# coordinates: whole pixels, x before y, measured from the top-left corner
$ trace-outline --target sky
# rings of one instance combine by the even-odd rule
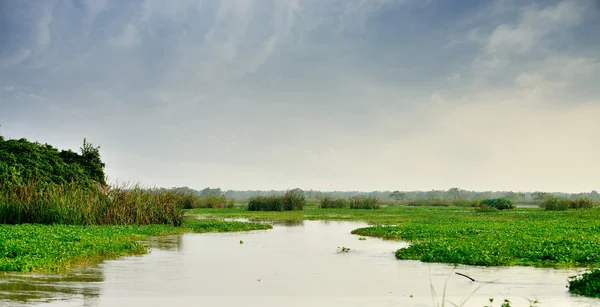
[[[208,0],[154,0],[24,1],[0,0],[0,135],[51,144],[61,149],[79,149],[84,138],[100,148],[109,182],[137,182],[146,186],[268,190],[293,188],[348,191],[445,189],[588,192],[600,187],[600,0],[527,1],[523,0]]]

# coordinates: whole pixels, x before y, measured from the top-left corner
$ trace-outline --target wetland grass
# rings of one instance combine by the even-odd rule
[[[295,190],[291,190],[282,195],[260,196],[256,196],[249,199],[247,209],[249,211],[295,211],[302,210],[306,204],[305,196],[301,193]]]
[[[32,182],[28,184],[6,186],[0,194],[0,224],[22,224],[26,223],[39,224],[94,225],[129,225],[166,224],[180,227],[183,221],[183,206],[185,199],[183,195],[173,190],[158,192],[135,185],[131,187],[110,186],[98,187],[89,187],[76,184],[44,184]]]

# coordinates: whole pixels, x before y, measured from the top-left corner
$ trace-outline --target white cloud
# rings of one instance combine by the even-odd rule
[[[38,23],[37,46],[39,51],[43,51],[45,49],[50,45],[52,38],[51,33],[50,26],[53,20],[53,8],[50,4],[45,7],[44,13]]]

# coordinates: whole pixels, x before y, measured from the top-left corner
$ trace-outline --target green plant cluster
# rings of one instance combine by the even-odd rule
[[[21,225],[0,225],[0,271],[28,272],[33,271],[54,271],[67,269],[75,264],[83,264],[126,255],[147,253],[148,249],[140,240],[150,236],[177,234],[181,234],[185,232],[204,233],[209,232],[227,232],[272,229],[271,225],[267,224],[186,218],[183,227],[176,227],[168,225],[152,225],[136,226],[132,225],[118,226],[94,226],[25,224]]]
[[[221,208],[232,208],[235,204],[232,199],[228,199],[223,195],[215,195],[199,196],[189,193],[182,193],[183,209],[208,208],[216,209]]]
[[[570,200],[569,199],[553,196],[547,196],[542,202],[539,206],[546,210],[553,211],[563,211],[569,209],[590,209],[598,206],[591,199],[587,198],[578,198]]]
[[[0,186],[10,186],[29,183],[33,181],[47,184],[54,183],[59,184],[76,183],[84,185],[90,185],[94,182],[105,185],[104,163],[102,163],[98,147],[94,147],[84,139],[80,154],[67,150],[60,151],[50,145],[30,142],[25,139],[13,140],[2,140],[0,142]]]
[[[126,188],[106,186],[102,189],[94,187],[83,187],[73,183],[61,185],[56,184],[42,185],[34,183],[5,188],[0,195],[0,223],[7,224],[21,224],[26,223],[49,224],[87,225],[168,224],[180,227],[183,220],[182,195],[174,191],[167,191],[158,193],[137,186]]]
[[[249,199],[248,204],[247,211],[288,211],[303,210],[306,203],[306,199],[302,193],[299,193],[295,190],[291,190],[282,195],[260,196],[256,196]]]
[[[515,207],[512,201],[506,198],[495,198],[493,199],[485,199],[480,201],[480,207],[483,208],[487,207],[494,208],[500,210],[510,209],[514,209]]]
[[[347,208],[348,206],[348,202],[346,199],[340,198],[334,198],[329,196],[325,196],[319,200],[319,204],[320,208],[325,209],[336,209]]]
[[[396,226],[374,226],[355,230],[353,233],[365,236],[372,236],[410,241],[411,245],[396,252],[396,258],[435,262],[474,265],[497,266],[514,265],[535,266],[570,267],[594,265],[600,264],[600,222],[596,210],[582,211],[578,214],[557,214],[534,209],[513,211],[500,211],[496,214],[483,214],[475,212],[458,212],[454,210],[438,210],[422,208],[430,212],[415,212],[411,219],[398,219]]]
[[[381,204],[380,200],[373,196],[356,196],[349,199],[349,205],[350,209],[379,209],[381,208]]]
[[[578,276],[572,276],[569,280],[569,292],[576,294],[585,296],[592,297],[600,298],[600,269],[594,269],[590,271]]]

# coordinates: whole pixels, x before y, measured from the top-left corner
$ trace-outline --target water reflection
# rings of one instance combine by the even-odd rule
[[[104,281],[103,269],[98,266],[89,266],[87,267],[78,267],[71,270],[65,274],[8,274],[0,276],[0,306],[13,306],[16,304],[23,304],[37,302],[46,302],[56,300],[63,300],[72,299],[78,297],[85,302],[91,301],[101,295],[101,288],[100,284]]]

